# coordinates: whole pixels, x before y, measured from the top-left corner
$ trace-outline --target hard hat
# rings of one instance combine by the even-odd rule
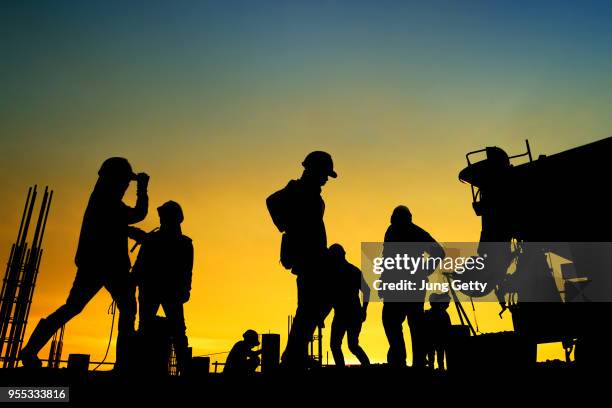
[[[165,216],[175,219],[179,224],[183,222],[184,218],[182,209],[178,203],[174,201],[168,201],[159,207],[158,206],[157,210],[160,217]]]
[[[98,175],[101,177],[106,177],[118,179],[136,180],[136,175],[132,170],[132,168],[127,159],[120,157],[112,157],[105,160],[98,171]]]
[[[391,216],[391,224],[396,224],[399,222],[411,222],[412,220],[412,215],[408,207],[404,205],[398,205],[394,210]]]
[[[346,253],[341,244],[335,243],[336,244],[332,244],[329,248],[329,253],[332,257],[337,258],[344,258]]]
[[[247,341],[252,344],[258,345],[260,344],[259,339],[258,333],[254,330],[250,329],[243,333],[243,337],[245,341]]]
[[[333,163],[331,155],[329,153],[321,151],[313,151],[307,155],[302,164],[305,169],[309,169],[321,171],[327,175],[333,178],[337,178],[337,173],[333,169]]]

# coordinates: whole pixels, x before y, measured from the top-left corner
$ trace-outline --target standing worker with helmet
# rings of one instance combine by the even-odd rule
[[[176,353],[178,371],[183,374],[188,354],[188,342],[184,314],[184,304],[190,299],[194,250],[192,242],[190,238],[182,234],[181,225],[184,219],[183,213],[179,204],[173,201],[168,201],[157,209],[160,220],[160,229],[148,234],[141,247],[134,269],[134,277],[139,289],[139,331],[146,334],[155,318],[158,309],[161,304],[168,320],[172,342]]]
[[[290,181],[285,188],[271,195],[267,200],[268,209],[276,226],[283,235],[281,245],[281,263],[297,277],[297,290],[298,304],[285,351],[282,356],[283,365],[293,368],[305,368],[308,364],[308,345],[318,324],[322,324],[326,314],[331,310],[329,297],[325,292],[324,273],[327,268],[327,240],[325,226],[323,219],[325,205],[321,195],[321,187],[326,184],[328,177],[336,178],[337,174],[333,169],[333,160],[327,152],[315,151],[308,154],[303,162],[304,171],[300,179]]]
[[[80,312],[102,287],[106,288],[116,303],[120,313],[119,318],[115,369],[123,368],[128,354],[127,345],[133,335],[136,310],[135,292],[130,277],[131,262],[128,253],[128,237],[137,240],[143,239],[144,231],[128,226],[143,220],[146,216],[148,208],[147,188],[149,177],[146,173],[134,174],[129,163],[125,158],[115,157],[105,160],[98,173],[99,176],[85,211],[75,261],[78,270],[66,303],[46,318],[41,319],[20,354],[20,359],[25,367],[41,367],[41,362],[37,354],[57,330]],[[131,181],[137,181],[137,199],[135,207],[130,207],[123,203],[122,199]]]
[[[389,347],[387,358],[389,364],[393,367],[406,367],[406,347],[403,335],[403,322],[407,320],[410,329],[412,345],[413,367],[418,368],[424,368],[426,360],[426,335],[424,325],[424,305],[426,290],[414,290],[399,295],[379,290],[379,295],[383,300],[382,320]],[[421,257],[425,253],[432,257],[439,258],[445,258],[445,252],[441,245],[426,231],[412,222],[412,215],[407,206],[399,205],[394,210],[391,216],[390,225],[385,234],[382,258],[393,258],[399,255],[408,255],[413,258]],[[435,271],[425,268],[408,272],[386,269],[380,277],[385,282],[397,282],[403,279],[409,279],[416,282],[425,280]]]

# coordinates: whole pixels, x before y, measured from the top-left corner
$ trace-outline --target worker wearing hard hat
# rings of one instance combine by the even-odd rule
[[[379,296],[383,298],[382,320],[389,347],[387,358],[389,364],[398,367],[406,366],[406,347],[403,335],[403,323],[407,320],[410,330],[412,345],[412,367],[421,368],[425,367],[426,350],[424,344],[425,340],[424,323],[424,304],[426,292],[422,290],[409,291],[396,293],[384,290],[379,292]],[[413,223],[411,213],[407,206],[400,205],[395,208],[391,216],[391,222],[385,234],[383,249],[383,258],[393,258],[399,254],[405,254],[415,258],[420,257],[425,253],[435,258],[444,258],[445,252],[441,245],[426,231]],[[419,280],[424,281],[434,271],[427,268],[422,268],[417,271],[406,273],[402,271],[387,269],[382,273],[381,278],[383,282],[392,283],[402,279],[409,279],[415,282]]]
[[[141,247],[134,269],[134,277],[139,289],[139,331],[146,336],[150,325],[154,321],[157,311],[161,305],[168,320],[172,340],[176,353],[178,373],[184,372],[185,365],[188,354],[188,339],[186,335],[186,330],[184,314],[184,304],[189,300],[191,287],[193,262],[193,245],[190,238],[182,234],[181,224],[184,219],[183,211],[179,204],[173,201],[168,201],[157,209],[160,221],[159,229],[148,234]]]
[[[102,165],[98,173],[98,179],[91,195],[84,216],[75,261],[77,268],[76,276],[66,302],[53,313],[39,322],[20,354],[21,363],[27,367],[41,367],[41,362],[36,355],[57,330],[80,312],[102,287],[107,289],[116,303],[120,313],[118,327],[116,370],[125,365],[128,351],[127,344],[134,331],[136,308],[135,294],[130,278],[129,272],[131,265],[128,253],[128,237],[138,240],[143,239],[144,231],[128,226],[146,218],[148,207],[147,189],[149,177],[146,173],[133,174],[131,165],[125,158],[114,157],[106,160]],[[131,181],[137,181],[137,198],[135,207],[130,207],[123,203],[122,199]]]
[[[290,368],[304,368],[308,366],[308,344],[312,337],[317,326],[322,324],[325,317],[331,310],[331,303],[324,284],[327,258],[327,241],[325,225],[323,219],[325,204],[321,196],[321,187],[327,183],[329,177],[336,178],[331,155],[322,151],[315,151],[308,154],[302,163],[304,170],[300,179],[289,181],[286,187],[272,194],[267,200],[268,209],[276,226],[283,235],[281,246],[281,264],[297,276],[297,309],[289,335],[287,345],[282,357],[283,365]]]
[[[251,329],[250,329],[243,333],[243,340],[238,341],[232,348],[227,357],[224,368],[224,374],[241,375],[246,375],[255,372],[260,363],[259,354],[260,356],[262,350],[252,350],[260,344],[258,333]]]

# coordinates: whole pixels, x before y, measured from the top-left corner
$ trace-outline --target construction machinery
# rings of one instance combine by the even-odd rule
[[[542,155],[534,160],[528,141],[525,153],[511,156],[499,147],[489,147],[466,154],[467,166],[459,174],[459,180],[471,185],[474,212],[483,220],[478,250],[479,256],[488,255],[486,268],[462,279],[482,279],[489,283],[488,288],[496,294],[503,311],[509,309],[512,313],[514,335],[529,346],[529,360],[535,362],[535,351],[537,343],[562,342],[568,348],[576,345],[576,363],[590,365],[610,359],[605,351],[606,339],[601,333],[612,312],[612,224],[608,177],[612,174],[612,137],[548,156]],[[556,276],[551,263],[551,256],[564,260],[561,277]],[[471,296],[487,295],[482,293],[466,293]],[[479,160],[474,159],[479,155],[485,156]]]

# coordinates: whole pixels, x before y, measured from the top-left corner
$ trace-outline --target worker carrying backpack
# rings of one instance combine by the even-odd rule
[[[290,222],[294,199],[294,180],[291,180],[285,188],[275,192],[266,199],[266,203],[268,210],[275,225],[282,234],[280,253],[280,262],[285,269],[291,270],[294,265],[294,252],[291,237],[288,231],[288,227]]]

